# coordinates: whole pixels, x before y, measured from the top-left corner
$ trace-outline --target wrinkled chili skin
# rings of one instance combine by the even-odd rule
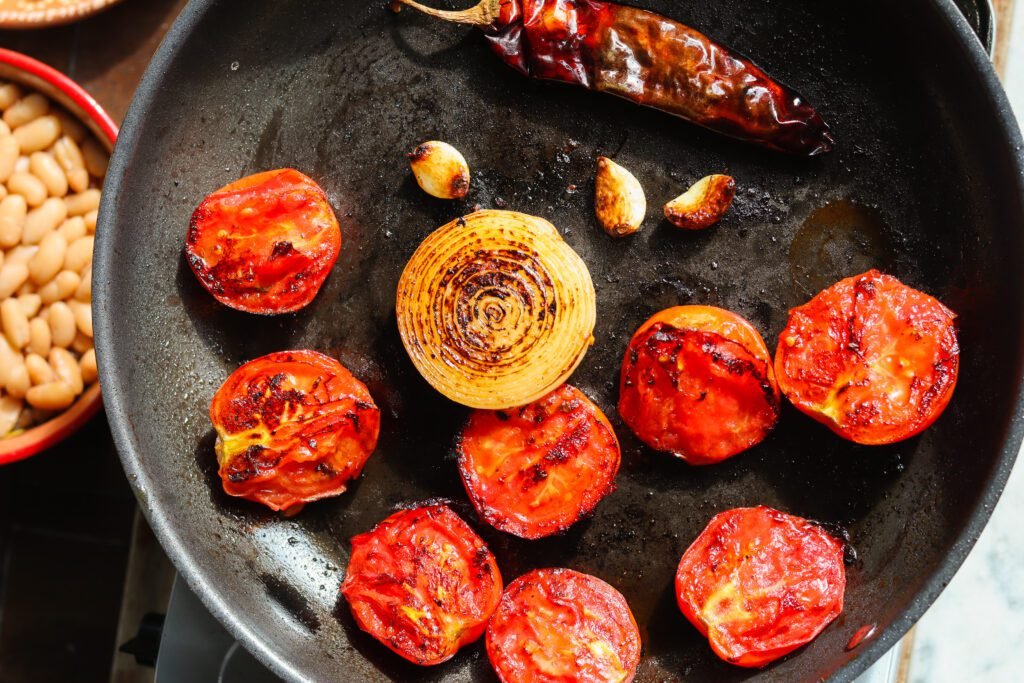
[[[708,639],[714,652],[722,659],[737,666],[761,667],[810,642],[842,612],[846,582],[843,544],[816,523],[766,507],[731,509],[716,515],[684,554],[677,569],[675,587],[678,606],[687,619]]]
[[[218,435],[216,447],[220,475],[226,494],[259,502],[277,511],[345,492],[348,483],[359,474],[376,445],[381,415],[367,388],[336,360],[312,350],[275,352],[249,362],[237,369],[217,391],[211,403],[210,417]]]
[[[498,17],[486,30],[491,47],[507,64],[527,76],[576,84],[661,110],[728,136],[787,153],[811,156],[831,151],[835,141],[821,117],[798,93],[769,77],[761,68],[685,25],[649,11],[596,0],[504,0]]]

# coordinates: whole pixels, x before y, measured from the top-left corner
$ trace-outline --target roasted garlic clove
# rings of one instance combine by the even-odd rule
[[[667,219],[676,226],[690,230],[696,230],[708,228],[718,222],[730,208],[735,194],[735,181],[731,176],[716,174],[706,176],[690,187],[687,191],[664,206],[664,212]]]
[[[468,165],[462,154],[450,144],[439,141],[428,141],[419,145],[408,155],[412,172],[421,188],[430,195],[443,199],[457,199],[465,197],[469,190],[470,174]]]
[[[643,189],[639,182],[629,171],[604,156],[598,158],[598,166],[595,195],[595,210],[597,218],[603,229],[612,237],[622,237],[630,235],[638,231],[645,217],[647,205]]]

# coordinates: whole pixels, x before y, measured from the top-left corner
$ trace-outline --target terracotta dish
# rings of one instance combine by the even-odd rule
[[[117,126],[95,100],[78,85],[63,74],[38,61],[19,53],[0,48],[0,81],[12,81],[39,91],[79,118],[102,143],[112,150],[117,134]],[[98,411],[102,403],[98,384],[89,389],[69,408],[52,419],[9,438],[0,439],[0,465],[29,457],[61,441],[73,433]],[[5,9],[12,3],[0,1],[0,24],[6,18]],[[81,4],[99,4],[94,2]]]

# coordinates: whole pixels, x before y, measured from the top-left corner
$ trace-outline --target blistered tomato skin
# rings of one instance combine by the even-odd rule
[[[708,638],[714,652],[725,661],[742,667],[762,667],[811,641],[842,612],[845,587],[843,545],[815,523],[765,507],[733,509],[717,515],[683,555],[677,571],[675,586],[679,608],[689,621]]]
[[[640,660],[641,641],[636,623],[625,599],[616,589],[598,578],[568,569],[540,569],[521,576],[508,586],[488,627],[486,642],[488,657],[502,683],[628,683],[633,680]]]
[[[337,259],[341,248],[341,234],[339,224],[323,190],[311,179],[294,169],[280,169],[248,176],[217,190],[205,198],[191,218],[186,245],[187,260],[200,283],[221,303],[242,311],[259,314],[278,314],[296,311],[308,305],[315,297]]]
[[[776,355],[776,371],[782,391],[795,406],[848,440],[867,445],[889,444],[912,437],[930,426],[947,407],[957,382],[960,351],[957,338],[955,314],[932,297],[905,285],[895,278],[874,270],[836,283],[790,313],[788,324],[781,334]]]
[[[550,394],[522,408],[507,410],[475,410],[460,435],[457,448],[460,473],[467,491],[481,518],[500,530],[528,539],[541,538],[564,530],[590,513],[602,498],[614,490],[614,481],[621,461],[619,445],[611,425],[599,408],[577,389],[569,385],[563,385]]]
[[[478,639],[482,634],[501,597],[503,583],[496,561],[484,542],[461,518],[444,505],[428,505],[394,513],[369,532],[353,537],[351,557],[341,590],[359,626],[402,657],[418,665],[436,665],[450,659],[461,647]]]
[[[705,306],[681,306],[664,310],[654,315],[639,328],[630,342],[622,366],[618,409],[621,417],[640,439],[653,449],[671,453],[693,465],[713,464],[733,456],[761,442],[776,424],[780,408],[780,395],[769,353],[759,333],[743,318],[726,310]]]
[[[218,435],[216,447],[220,476],[226,493],[265,504],[273,510],[288,510],[305,503],[343,493],[350,481],[358,475],[376,446],[381,415],[367,388],[336,360],[314,351],[300,350],[272,353],[244,364],[228,377],[211,401],[210,416]]]

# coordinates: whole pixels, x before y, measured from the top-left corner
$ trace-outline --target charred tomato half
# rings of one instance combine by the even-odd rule
[[[765,507],[732,509],[717,515],[683,555],[677,571],[675,585],[678,604],[683,614],[708,638],[714,652],[725,661],[743,667],[761,667],[810,642],[842,611],[845,586],[844,545],[815,523]]]
[[[450,659],[461,647],[478,639],[499,602],[503,584],[496,561],[484,542],[468,525],[445,505],[432,504],[399,511],[376,525],[372,531],[353,537],[350,561],[341,590],[359,626],[397,654],[418,665],[435,665]]]
[[[853,442],[870,445],[889,444],[916,435],[932,424],[948,405],[957,382],[960,356],[954,313],[936,299],[874,270],[836,283],[790,313],[788,324],[781,334],[775,361],[779,383],[785,395],[797,408]]]
[[[308,305],[315,297],[340,254],[341,236],[339,224],[323,190],[312,179],[293,169],[281,169],[251,175],[229,184],[206,197],[192,215],[186,241],[187,260],[202,285],[221,303],[244,312],[262,314],[278,314],[296,311]]]
[[[246,363],[230,375],[215,394],[210,407],[210,417],[218,436],[215,449],[225,493],[263,503],[275,510],[289,510],[304,503],[343,493],[351,480],[358,476],[377,443],[381,413],[364,385],[335,359],[309,349],[273,353]]]
[[[519,577],[506,590],[488,627],[486,641],[488,657],[502,683],[567,683],[629,683],[634,677],[640,660],[641,640],[637,625],[625,599],[615,588],[598,578],[568,569],[538,569]]]
[[[500,530],[525,538],[535,539],[562,531],[589,514],[603,497],[614,490],[614,480],[620,465],[619,445],[610,423],[600,409],[584,394],[570,385],[563,385],[546,396],[521,408],[506,410],[478,410],[473,412],[459,438],[457,449],[460,473],[468,494],[481,517]]]
[[[780,407],[780,396],[769,353],[760,335],[749,322],[732,312],[710,306],[680,306],[664,310],[654,315],[639,328],[630,341],[622,366],[618,409],[622,418],[640,439],[655,450],[669,452],[694,465],[712,464],[733,456],[761,442],[777,423]]]

